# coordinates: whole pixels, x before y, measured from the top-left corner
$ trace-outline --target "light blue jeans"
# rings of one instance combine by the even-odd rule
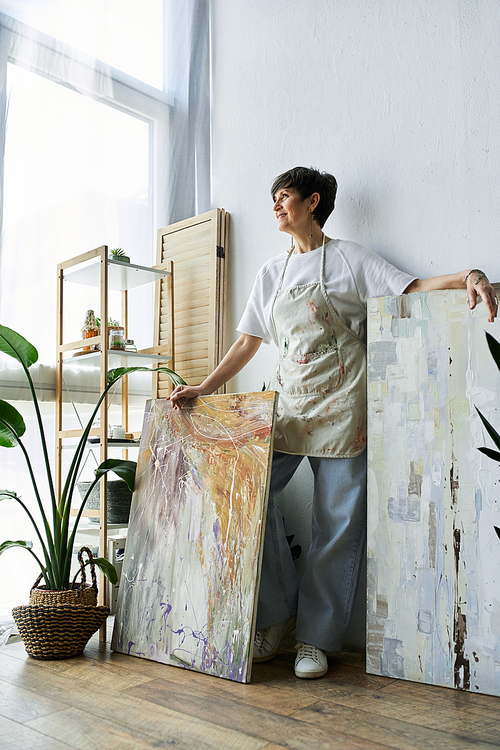
[[[274,500],[289,482],[305,456],[284,454],[275,451],[273,457],[268,510],[265,533],[261,581],[258,602],[257,629],[280,623],[293,615],[297,616],[296,639],[327,651],[341,650],[350,618],[359,576],[366,537],[366,452],[355,458],[327,458],[307,457],[314,475],[311,543],[307,556],[305,572],[299,584],[284,528],[283,518]]]

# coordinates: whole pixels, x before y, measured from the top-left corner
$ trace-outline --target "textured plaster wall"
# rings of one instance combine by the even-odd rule
[[[493,280],[500,280],[500,231],[499,47],[500,4],[490,0],[289,0],[212,0],[213,118],[213,205],[227,209],[232,217],[231,236],[229,322],[230,342],[258,269],[267,258],[289,246],[289,238],[277,232],[268,188],[275,176],[293,165],[311,165],[335,173],[339,183],[337,207],[325,228],[329,236],[358,241],[410,273],[423,277],[483,266]],[[256,357],[230,385],[234,391],[259,390],[275,363],[275,347],[262,346]],[[301,507],[289,523],[307,547],[307,517],[310,477],[304,469],[281,499],[284,506],[297,496]],[[351,630],[351,642],[363,639],[362,605]]]

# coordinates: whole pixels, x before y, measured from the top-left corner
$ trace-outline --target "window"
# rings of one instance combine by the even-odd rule
[[[103,244],[125,248],[133,261],[146,266],[155,261],[156,228],[209,209],[208,0],[187,0],[179,5],[162,0],[42,0],[0,0],[0,49],[5,51],[0,60],[0,137],[0,202],[2,238],[0,253],[0,322],[20,332],[38,348],[40,366],[36,380],[42,402],[54,400],[54,384],[57,263]],[[13,360],[0,355],[0,398],[19,400],[15,407],[28,416],[32,410],[22,376],[17,378]],[[29,589],[35,577],[31,557],[22,551],[10,551],[0,558],[0,575],[11,578],[14,569],[17,579],[10,592]],[[26,470],[19,450],[1,449],[0,484],[28,496],[28,486],[11,486]],[[35,542],[32,529],[24,529],[16,506],[3,501],[0,505],[2,539],[25,534]],[[151,295],[146,289],[144,298],[131,299],[129,313],[150,321]],[[82,327],[81,308],[98,308],[98,302],[75,297],[73,333]],[[0,615],[19,602],[0,596]],[[51,422],[54,404],[43,404],[45,419]],[[89,400],[83,387],[79,401]],[[120,310],[109,314],[119,319]],[[48,423],[48,438],[54,434]]]
[[[116,69],[103,67],[100,62],[64,45],[57,40],[0,15],[3,45],[11,52],[0,73],[7,90],[7,115],[4,133],[5,152],[3,175],[3,231],[0,264],[0,321],[22,332],[39,347],[40,361],[51,365],[55,360],[55,269],[57,262],[103,244],[125,247],[135,262],[149,266],[154,259],[156,229],[159,223],[158,206],[166,203],[165,193],[167,182],[158,165],[164,164],[171,107],[165,93]],[[54,18],[50,13],[34,19],[49,27],[56,19],[64,37],[69,25],[61,23],[67,14]],[[154,64],[157,54],[150,65],[149,79],[158,81],[158,64]],[[76,8],[95,5],[73,1],[67,4]],[[135,71],[136,49],[128,67]],[[81,46],[90,46],[84,33],[80,38]],[[116,58],[111,45],[108,53]],[[158,14],[159,3],[153,2]]]

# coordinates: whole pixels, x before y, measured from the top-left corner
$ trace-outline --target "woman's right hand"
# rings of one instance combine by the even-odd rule
[[[168,398],[170,399],[173,409],[180,409],[186,399],[192,399],[202,395],[206,395],[200,385],[199,386],[177,385]]]

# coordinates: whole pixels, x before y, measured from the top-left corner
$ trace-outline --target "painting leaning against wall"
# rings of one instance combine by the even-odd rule
[[[139,453],[139,458],[112,643],[113,650],[242,682],[249,682],[261,552],[272,452],[276,394],[272,392],[200,397],[175,411],[167,399],[147,401]]]
[[[498,334],[498,324],[488,324],[484,305],[469,313],[464,291],[450,290],[369,300],[368,311],[368,394],[369,424],[367,650],[367,672],[500,696],[500,544],[493,527],[500,525],[500,467],[476,450],[489,442],[475,407],[493,421],[500,402],[500,381],[486,344],[485,329]]]

